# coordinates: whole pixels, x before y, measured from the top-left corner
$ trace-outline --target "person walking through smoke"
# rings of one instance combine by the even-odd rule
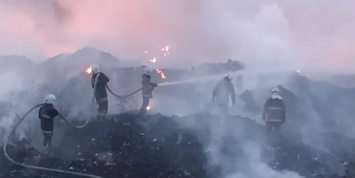
[[[222,80],[217,83],[213,91],[212,102],[217,104],[217,105],[224,115],[228,113],[229,103],[229,98],[230,96],[232,100],[232,104],[235,105],[235,99],[236,99],[234,86],[232,82],[232,78],[228,73]]]
[[[150,77],[151,70],[146,67],[144,69],[143,67],[142,82],[141,80],[142,86],[142,95],[143,101],[142,106],[140,110],[140,114],[144,115],[147,111],[147,107],[149,106],[149,100],[154,97],[153,96],[152,92],[157,85],[156,83],[152,83],[151,80],[151,75]]]
[[[52,94],[48,94],[46,97],[45,103],[40,107],[39,112],[39,118],[41,121],[41,128],[43,132],[44,138],[43,142],[43,146],[46,147],[48,144],[48,148],[51,148],[52,144],[52,140],[54,123],[54,117],[55,117],[59,114],[58,112],[53,105],[56,100],[56,97]]]
[[[281,129],[283,123],[285,123],[286,117],[286,108],[282,98],[280,95],[280,91],[278,88],[274,88],[273,90],[272,88],[272,93],[271,97],[267,99],[264,105],[263,118],[263,119],[266,123],[266,133],[269,134],[274,131],[278,134],[280,133]]]
[[[106,89],[106,86],[109,81],[109,79],[105,74],[101,72],[100,68],[98,65],[94,64],[93,66],[92,64],[92,73],[93,73],[91,81],[92,87],[94,90],[94,95],[96,102],[98,106],[98,110],[97,119],[101,120],[105,118],[108,110],[108,101]]]

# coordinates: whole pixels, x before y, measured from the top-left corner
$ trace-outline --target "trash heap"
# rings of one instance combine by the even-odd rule
[[[112,116],[106,120],[93,122],[83,129],[67,129],[65,135],[60,143],[49,156],[42,154],[31,148],[27,148],[20,145],[16,147],[8,146],[9,155],[17,161],[32,165],[44,167],[91,174],[109,178],[116,177],[149,177],[153,178],[162,177],[206,177],[205,165],[207,161],[204,155],[201,144],[193,134],[188,130],[180,129],[177,123],[166,117],[158,115],[140,117],[136,115],[124,114],[116,116]],[[71,175],[26,169],[18,166],[10,165],[2,153],[1,158],[1,175],[8,177],[36,177],[41,178],[54,177],[59,178],[63,177],[67,178]]]
[[[243,171],[244,165],[240,161],[246,157],[242,147],[246,140],[257,141],[261,142],[263,161],[271,168],[280,171],[286,170],[295,172],[305,177],[327,177],[331,178],[350,177],[354,176],[355,168],[354,144],[348,144],[352,139],[333,133],[328,134],[329,138],[333,137],[338,143],[323,143],[324,150],[320,150],[303,143],[298,137],[286,136],[275,139],[261,141],[260,135],[262,135],[262,126],[249,119],[233,116],[226,120],[226,124],[233,128],[238,124],[247,130],[243,137],[235,137],[227,135],[222,137],[221,156],[227,158],[228,164],[232,166],[233,170],[229,169],[220,165],[211,165],[208,160],[209,153],[205,150],[211,133],[209,126],[218,118],[208,114],[200,114],[183,117],[172,116],[168,117],[159,114],[153,115],[140,116],[132,114],[111,115],[107,120],[99,121],[94,121],[82,129],[67,128],[63,138],[49,155],[41,153],[23,143],[8,146],[9,155],[16,161],[32,165],[69,171],[86,173],[108,178],[118,177],[137,178],[143,177],[152,178],[158,178],[193,177],[197,178],[212,177],[222,177],[229,171]],[[0,153],[0,177],[62,178],[74,178],[78,176],[34,170],[20,167],[12,164]],[[182,121],[188,121],[193,125],[199,125],[193,129],[184,125]]]

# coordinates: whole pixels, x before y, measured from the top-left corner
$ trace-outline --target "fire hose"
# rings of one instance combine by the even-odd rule
[[[120,99],[124,99],[129,97],[137,93],[143,89],[141,88],[140,88],[134,91],[133,92],[126,95],[123,95],[123,96],[115,94],[108,86],[106,83],[106,87],[111,94],[116,97]]]
[[[28,168],[40,170],[45,171],[55,172],[59,173],[68,174],[86,177],[97,178],[102,178],[102,177],[94,175],[76,172],[60,170],[61,169],[56,169],[41,167],[36,166],[28,165],[21,163],[17,162],[11,158],[8,154],[6,149],[9,141],[9,139],[15,132],[17,128],[27,116],[30,113],[35,109],[43,105],[44,104],[39,104],[37,105],[36,105],[28,111],[25,114],[17,123],[13,129],[11,131],[8,136],[5,137],[5,142],[3,148],[4,153],[7,159],[14,164],[20,166]],[[82,126],[76,126],[72,124],[68,121],[61,115],[60,115],[62,119],[66,121],[68,123],[76,128],[83,128],[86,124],[86,123]]]
[[[68,174],[86,177],[97,178],[102,178],[102,177],[94,175],[76,172],[60,170],[61,169],[55,169],[42,167],[30,165],[28,165],[21,163],[17,162],[10,157],[7,152],[7,148],[10,138],[15,132],[17,128],[28,115],[29,114],[35,109],[43,105],[44,104],[37,104],[28,111],[25,114],[17,123],[13,129],[11,131],[8,136],[5,137],[5,142],[3,148],[4,153],[7,159],[14,164],[20,166],[28,168],[40,170],[45,171],[55,172],[59,173]],[[133,95],[142,90],[142,87],[137,90],[133,92],[126,95],[121,96],[116,94],[106,85],[106,87],[110,93],[114,96],[118,98],[123,99],[127,98]],[[73,127],[79,129],[83,128],[89,123],[90,119],[87,119],[85,123],[81,126],[77,126],[67,120],[63,115],[59,113],[59,116],[67,123]],[[94,94],[96,91],[96,87],[98,79],[99,74],[95,79],[94,88]],[[93,100],[94,102],[94,98],[93,96]],[[17,113],[16,114],[18,117]]]
[[[23,126],[24,132],[24,133],[27,138],[31,143],[34,148],[34,146],[32,140],[31,140],[27,131],[23,124],[21,123],[22,128]],[[8,104],[8,105],[15,114],[17,119],[20,120],[21,118],[18,114],[13,107],[11,103]]]

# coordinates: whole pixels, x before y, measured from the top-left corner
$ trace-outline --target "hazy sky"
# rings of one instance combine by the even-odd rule
[[[36,61],[42,61],[46,58],[62,52],[72,52],[84,46],[88,46],[109,52],[121,58],[139,58],[148,60],[155,56],[159,60],[165,60],[177,63],[225,60],[229,58],[242,60],[247,63],[271,66],[285,64],[292,66],[305,65],[348,67],[355,66],[355,0],[349,0],[336,1],[330,0],[185,0],[56,0],[0,0],[0,54],[14,54],[25,55]],[[169,44],[171,55],[167,58],[162,59],[163,53],[160,49]]]

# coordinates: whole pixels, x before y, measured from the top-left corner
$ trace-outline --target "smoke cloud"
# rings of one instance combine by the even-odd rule
[[[64,52],[73,52],[85,46],[92,47],[112,53],[122,59],[133,60],[149,60],[156,56],[159,64],[175,66],[180,65],[184,66],[198,64],[202,62],[218,62],[230,58],[243,61],[252,72],[245,74],[245,88],[256,92],[256,103],[261,106],[266,98],[266,91],[271,87],[281,83],[285,83],[286,78],[275,78],[266,85],[261,85],[256,72],[258,68],[291,68],[296,69],[306,67],[349,69],[353,69],[355,52],[352,48],[354,44],[355,16],[355,2],[347,0],[337,2],[328,0],[316,0],[312,1],[302,0],[292,1],[270,0],[265,1],[257,0],[190,1],[186,0],[174,1],[140,0],[59,0],[0,0],[0,55],[11,54],[25,55],[38,62],[42,62],[47,58]],[[247,164],[241,172],[233,172],[227,176],[233,178],[250,177],[300,177],[297,173],[285,171],[281,172],[273,170],[260,157],[261,150],[258,143],[249,142],[241,136],[242,150],[246,155],[243,159]],[[209,101],[213,84],[208,84],[195,86],[200,92],[201,97],[192,98],[202,104],[192,107],[178,98],[177,91],[171,98],[157,94],[157,103],[158,109],[177,114],[188,114],[204,107]],[[0,97],[5,100],[20,101],[13,104],[19,113],[23,113],[34,104],[42,101],[45,93],[53,92],[53,90],[38,91],[36,95],[25,93],[28,98],[23,98],[21,94],[15,98],[7,98],[9,91],[13,89],[20,90],[27,87],[20,84],[23,82],[18,74],[8,73],[0,77],[1,81],[20,81],[9,85],[0,92]],[[225,132],[224,126],[215,129],[211,123],[211,128],[214,132],[212,136],[218,139],[222,134],[237,135],[243,135],[242,131]],[[318,131],[324,129],[318,128],[320,116],[310,111],[308,116],[313,118],[308,127]],[[163,107],[159,108],[159,100],[164,105],[164,98],[169,98],[169,104],[176,107],[170,109]],[[80,102],[70,101],[72,105],[83,106],[84,102],[80,96],[71,98]],[[170,56],[164,57],[161,47],[170,46]],[[343,125],[352,125],[348,115],[344,114]],[[234,111],[244,115],[241,105]],[[83,97],[90,96],[90,87]],[[218,141],[210,143],[213,146],[218,146]],[[63,93],[65,98],[69,98],[71,94]],[[341,110],[337,109],[336,116],[341,115]],[[304,132],[305,137],[314,133]],[[222,158],[216,161],[222,162],[228,159]],[[220,157],[221,153],[216,152],[215,156]],[[69,113],[75,116],[78,113]],[[257,114],[253,112],[255,119]],[[311,138],[308,142],[314,142]]]
[[[148,0],[144,1],[104,0],[79,0],[75,1],[67,0],[16,0],[12,1],[0,0],[0,48],[1,54],[20,54],[28,56],[38,61],[42,61],[47,57],[63,52],[72,52],[85,46],[89,46],[112,53],[122,59],[133,59],[148,60],[155,57],[167,64],[188,65],[208,61],[218,61],[230,58],[241,60],[254,67],[265,67],[285,65],[292,67],[307,66],[327,67],[334,66],[339,67],[354,66],[354,37],[355,24],[352,20],[355,16],[355,2],[348,0],[339,2],[331,1],[307,1],[253,0],[246,2],[240,0],[206,1],[168,1]],[[163,59],[163,53],[160,49],[166,45],[170,45],[171,55]]]

